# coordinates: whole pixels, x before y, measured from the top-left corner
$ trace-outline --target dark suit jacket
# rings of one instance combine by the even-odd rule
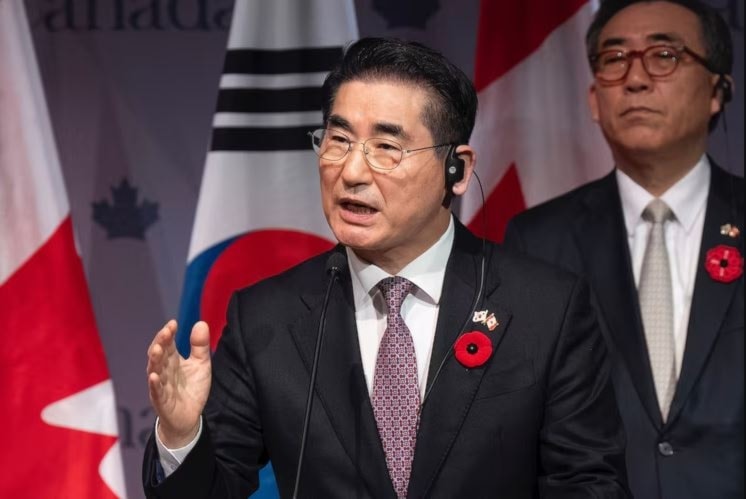
[[[613,381],[627,436],[627,465],[631,490],[636,498],[694,499],[709,498],[744,498],[744,278],[726,284],[714,281],[707,273],[704,265],[706,250],[720,244],[735,246],[744,254],[743,233],[735,239],[720,234],[721,224],[732,223],[744,230],[743,197],[744,182],[717,167],[713,167],[682,369],[667,422],[663,424],[657,403],[642,325],[618,187],[614,173],[519,215],[509,224],[505,243],[585,276],[590,283],[594,302],[614,359]]]
[[[603,498],[627,497],[621,426],[609,380],[606,348],[589,304],[587,287],[564,271],[504,254],[493,245],[487,244],[484,298],[477,308],[495,313],[500,325],[493,331],[472,322],[483,244],[458,223],[454,246],[447,267],[428,377],[431,390],[422,410],[408,497]],[[328,252],[280,275],[236,293],[229,307],[228,324],[214,356],[212,389],[205,412],[206,430],[181,467],[158,486],[155,479],[156,448],[151,438],[144,461],[144,480],[147,497],[243,498],[257,486],[257,470],[270,458],[282,497],[291,497],[317,328],[326,285],[324,273]],[[325,498],[395,498],[361,366],[349,272],[346,265],[339,284],[332,291],[300,488],[300,497]],[[494,353],[485,365],[467,370],[452,355],[454,341],[463,330],[481,329],[492,340]],[[439,376],[432,380],[444,360]]]

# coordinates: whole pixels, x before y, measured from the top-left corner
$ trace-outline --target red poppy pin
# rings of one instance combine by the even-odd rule
[[[735,247],[727,245],[719,245],[708,250],[706,256],[705,263],[705,267],[711,278],[719,282],[729,283],[737,279],[742,275],[743,269],[743,258],[738,249]]]
[[[471,331],[461,335],[454,346],[455,356],[458,361],[467,368],[472,368],[481,366],[489,359],[492,354],[492,343],[489,337],[483,333],[478,331]]]

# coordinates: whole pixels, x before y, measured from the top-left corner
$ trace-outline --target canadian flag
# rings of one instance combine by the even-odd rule
[[[69,207],[22,0],[0,0],[0,322],[4,341],[0,353],[0,416],[3,428],[0,457],[0,498],[123,498],[125,494],[113,388],[98,334],[80,258],[76,251]]]
[[[585,54],[584,36],[594,10],[593,2],[585,0],[509,0],[501,1],[481,0],[475,69],[475,83],[479,98],[479,109],[471,143],[477,153],[477,172],[482,181],[485,195],[484,206],[478,189],[471,188],[461,201],[461,217],[475,233],[481,234],[501,242],[508,219],[522,210],[568,191],[609,171],[613,164],[609,150],[588,109],[587,96],[592,77]]]

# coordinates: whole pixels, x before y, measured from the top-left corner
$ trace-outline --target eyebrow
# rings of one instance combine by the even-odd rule
[[[350,123],[345,119],[338,115],[332,114],[327,120],[327,127],[339,128],[348,132],[352,132],[352,127]]]
[[[654,33],[647,36],[646,40],[650,42],[665,42],[669,43],[676,42],[683,43],[683,38],[674,33]],[[601,49],[607,48],[619,45],[623,45],[629,40],[624,37],[612,37],[603,41],[600,46]]]
[[[401,139],[404,141],[408,141],[411,139],[410,135],[406,133],[401,125],[385,122],[379,122],[374,125],[373,129],[375,134],[379,134],[388,135]]]
[[[410,134],[406,133],[401,125],[387,122],[378,122],[373,125],[373,132],[375,136],[382,135],[388,135],[406,141],[411,140]],[[344,118],[335,114],[331,114],[327,120],[327,127],[331,127],[338,128],[353,134],[353,128],[350,122]]]

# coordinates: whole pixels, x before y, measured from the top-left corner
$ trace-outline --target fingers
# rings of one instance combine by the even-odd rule
[[[169,320],[156,334],[149,347],[147,352],[148,360],[146,371],[148,378],[149,395],[151,402],[158,413],[160,413],[161,404],[167,396],[170,370],[169,366],[178,361],[175,357],[176,350],[175,345],[175,336],[177,329],[177,322],[174,320]]]
[[[149,347],[147,352],[148,360],[146,371],[147,374],[155,373],[160,376],[168,364],[170,359],[176,351],[174,338],[177,328],[177,324],[175,320],[170,320],[164,326],[155,336]]]
[[[157,339],[161,332],[164,334],[161,337],[161,344],[163,345],[167,355],[171,356],[177,352],[176,343],[175,339],[178,328],[176,320],[172,319],[169,320],[156,337]]]
[[[164,325],[162,329],[157,332],[148,350],[148,354],[149,354],[154,345],[158,344],[165,348],[169,343],[173,343],[177,329],[177,323],[175,320],[171,319]]]
[[[161,403],[161,399],[163,398],[164,388],[161,383],[159,375],[154,372],[148,374],[148,380],[149,397],[153,405],[158,413]]]
[[[198,321],[193,327],[190,337],[191,351],[191,356],[202,360],[205,359],[209,359],[210,355],[210,342],[209,327],[205,321]]]

